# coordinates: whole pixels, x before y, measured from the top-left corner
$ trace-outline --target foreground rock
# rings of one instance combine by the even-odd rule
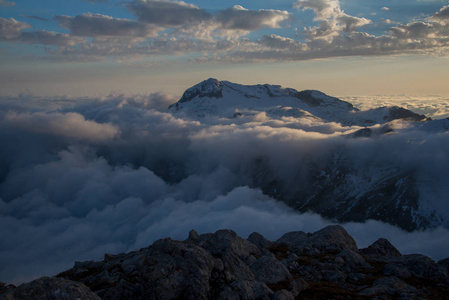
[[[163,239],[146,248],[125,254],[112,255],[106,254],[103,261],[76,262],[74,267],[53,278],[44,278],[16,287],[2,284],[0,299],[186,299],[387,299],[444,299],[449,293],[448,260],[443,260],[438,263],[422,255],[403,255],[385,239],[381,239],[365,249],[358,249],[354,240],[341,226],[330,226],[314,233],[292,232],[284,235],[276,241],[269,241],[255,232],[246,241],[230,230],[220,230],[215,233],[199,235],[193,230],[186,241]]]

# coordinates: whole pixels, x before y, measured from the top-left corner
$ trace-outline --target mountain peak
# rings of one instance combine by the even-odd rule
[[[279,85],[264,84],[252,85],[245,85],[234,83],[227,81],[220,81],[214,78],[210,78],[193,86],[186,90],[178,102],[169,107],[176,111],[182,111],[186,114],[196,117],[204,117],[208,115],[220,115],[223,117],[233,116],[236,110],[255,109],[257,110],[280,107],[289,107],[309,112],[316,116],[327,119],[328,115],[340,115],[357,110],[349,103],[316,90],[307,90],[299,92],[291,88],[284,88]]]
[[[179,101],[180,103],[184,103],[189,101],[197,97],[202,98],[206,97],[213,98],[220,98],[223,96],[222,92],[223,86],[221,82],[214,78],[210,78],[201,82],[186,90],[183,95]]]

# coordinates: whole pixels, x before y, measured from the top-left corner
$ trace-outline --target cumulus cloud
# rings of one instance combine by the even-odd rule
[[[435,35],[435,29],[433,25],[428,23],[421,22],[418,22],[405,25],[394,27],[390,29],[393,36],[402,39],[406,38],[419,39],[431,37]]]
[[[200,23],[211,18],[211,14],[196,6],[182,1],[158,0],[137,0],[126,4],[126,7],[137,16],[139,20],[151,24],[163,27],[174,26],[179,26],[192,23]]]
[[[23,29],[29,28],[31,27],[29,24],[15,20],[14,18],[10,18],[9,20],[4,18],[0,18],[0,38],[3,39],[10,39],[18,37]]]
[[[42,275],[52,275],[70,267],[75,260],[101,259],[104,253],[119,253],[146,246],[161,237],[186,238],[190,228],[202,233],[227,228],[235,230],[244,237],[256,230],[273,241],[287,231],[298,230],[313,232],[333,222],[311,213],[301,214],[261,192],[261,182],[276,179],[280,185],[292,190],[306,188],[309,167],[322,165],[337,153],[347,153],[348,167],[357,169],[360,175],[375,176],[374,170],[393,167],[405,171],[414,170],[421,183],[431,183],[431,191],[447,195],[447,174],[449,145],[446,132],[429,133],[398,124],[395,133],[372,139],[348,139],[347,135],[360,128],[331,123],[304,114],[300,120],[293,117],[297,112],[284,108],[277,112],[241,111],[243,117],[234,119],[222,118],[198,120],[177,117],[167,112],[167,105],[176,101],[177,96],[160,94],[148,95],[112,95],[100,99],[32,98],[1,99],[0,107],[0,235],[2,242],[0,246],[0,281],[20,283]],[[360,247],[365,247],[380,237],[386,237],[404,253],[422,252],[437,259],[449,256],[449,230],[442,228],[409,233],[387,224],[371,220],[364,223],[342,224],[356,239]],[[449,204],[444,201],[424,202],[424,207],[435,208],[447,216]],[[396,99],[416,107],[436,109],[426,98],[416,103],[410,99]],[[288,49],[291,41],[280,39]],[[444,108],[445,99],[440,99],[440,109]],[[393,104],[389,99],[381,104]],[[370,184],[361,180],[358,184]]]
[[[60,26],[70,30],[69,34],[45,31],[32,31],[30,25],[13,19],[0,19],[0,39],[12,43],[21,43],[59,46],[45,48],[46,57],[52,56],[53,60],[100,61],[112,57],[121,61],[136,61],[159,55],[178,55],[197,63],[278,61],[301,60],[347,56],[357,56],[411,54],[429,54],[445,56],[449,53],[449,27],[446,19],[448,5],[429,17],[403,24],[386,19],[379,19],[384,24],[391,24],[385,34],[381,35],[364,32],[363,28],[373,23],[370,19],[345,13],[342,2],[338,0],[321,0],[317,1],[299,0],[292,6],[298,10],[312,10],[314,14],[312,25],[302,29],[296,29],[297,36],[282,36],[281,31],[276,33],[277,28],[283,30],[296,22],[291,12],[271,9],[250,10],[238,5],[225,9],[214,11],[208,11],[198,6],[181,1],[161,0],[136,0],[121,4],[136,16],[136,20],[115,18],[101,14],[85,13],[75,16],[60,15],[54,17]],[[268,33],[249,35],[261,29],[271,29]]]
[[[41,30],[39,31],[22,31],[31,27],[28,23],[20,22],[12,18],[8,19],[0,18],[0,40],[5,40],[11,42],[17,42],[31,44],[53,45],[60,46],[73,46],[82,42],[84,40],[77,37],[73,37],[67,34],[63,34],[54,32]]]
[[[440,11],[436,13],[431,17],[430,16],[430,20],[434,21],[439,22],[446,25],[449,21],[449,5],[447,5],[440,9]]]
[[[319,25],[315,27],[311,27],[306,30],[305,33],[308,38],[312,40],[316,38],[322,38],[331,41],[333,37],[340,36],[340,32],[350,32],[355,31],[362,26],[370,24],[371,20],[348,15],[341,9],[340,2],[339,0],[322,0],[316,1],[300,0],[294,3],[294,7],[301,9],[313,9],[316,15],[315,20],[320,21]]]
[[[163,27],[174,27],[179,29],[178,33],[182,32],[195,37],[210,37],[214,35],[231,36],[239,36],[263,28],[280,28],[280,23],[290,18],[290,14],[286,11],[272,10],[248,10],[239,5],[214,13],[210,13],[197,6],[180,1],[158,0],[149,0],[143,1],[139,0],[127,4],[128,9],[138,17],[139,21]]]
[[[246,9],[241,6],[237,5],[232,8],[227,9],[222,11],[219,11],[215,17],[217,22],[220,23],[223,29],[232,29],[249,31],[253,31],[264,27],[271,28],[280,28],[280,23],[290,18],[290,14],[286,11],[272,10],[261,10],[255,11]]]

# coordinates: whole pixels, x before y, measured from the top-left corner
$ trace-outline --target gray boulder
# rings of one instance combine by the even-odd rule
[[[342,226],[335,225],[333,226],[328,226],[312,234],[306,234],[300,231],[287,233],[277,240],[276,243],[285,244],[300,252],[312,253],[314,252],[333,251],[350,250],[358,253],[358,249],[355,241],[346,231]]]
[[[283,264],[272,255],[266,255],[259,258],[255,263],[251,265],[251,270],[257,280],[269,285],[270,284],[276,284],[282,282],[289,281],[292,277],[286,266]]]
[[[59,278],[42,277],[31,282],[23,284],[16,288],[11,289],[0,295],[0,299],[5,300],[37,299],[56,300],[71,300],[76,299],[97,300],[101,299],[86,286],[82,283],[70,281],[65,279]]]
[[[300,278],[290,282],[289,289],[293,295],[294,296],[296,297],[297,296],[302,292],[308,289],[309,287],[309,285],[304,279]]]
[[[293,300],[295,299],[294,295],[290,292],[284,289],[281,290],[276,292],[273,296],[272,300]]]
[[[163,239],[156,242],[150,247],[122,255],[112,256],[107,260],[96,262],[79,263],[72,269],[58,275],[58,276],[83,282],[104,299],[171,299],[180,297],[186,299],[208,299],[210,292],[210,282],[212,278],[212,271],[220,267],[212,256],[203,249],[193,244],[180,242],[169,239]]]
[[[196,238],[195,244],[203,248],[213,255],[215,256],[224,255],[229,255],[230,254],[235,255],[241,259],[245,259],[252,255],[261,255],[260,250],[252,243],[238,236],[234,231],[230,230],[219,230],[212,234],[203,234]]]
[[[360,253],[373,258],[386,257],[398,257],[402,256],[400,252],[387,240],[382,238],[378,239],[378,240],[368,247],[363,249],[360,249]]]
[[[268,240],[260,234],[256,232],[255,232],[250,235],[249,236],[247,240],[255,245],[260,249],[266,249],[270,248],[273,244],[272,242]]]
[[[263,283],[255,281],[243,281],[239,280],[234,282],[228,286],[224,288],[218,298],[220,300],[269,300],[273,294],[273,291],[270,289]]]
[[[377,299],[380,295],[392,297],[398,298],[396,297],[410,297],[407,299],[415,299],[414,295],[418,292],[416,288],[412,286],[405,283],[399,279],[395,277],[385,277],[387,278],[382,278],[378,280],[374,283],[372,287],[363,290],[358,294],[366,296],[377,296]]]

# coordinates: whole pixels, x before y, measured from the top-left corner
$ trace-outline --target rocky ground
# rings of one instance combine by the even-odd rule
[[[380,239],[366,249],[359,249],[351,236],[340,226],[330,226],[312,234],[301,232],[289,232],[273,243],[256,232],[244,240],[231,230],[220,230],[215,233],[198,235],[195,231],[191,231],[188,239],[184,241],[161,239],[150,246],[130,253],[114,255],[106,254],[103,261],[76,262],[73,268],[53,277],[44,277],[17,287],[0,283],[0,299],[189,299],[416,299],[447,299],[449,292],[449,259],[436,262],[424,255],[403,255],[385,239]]]

